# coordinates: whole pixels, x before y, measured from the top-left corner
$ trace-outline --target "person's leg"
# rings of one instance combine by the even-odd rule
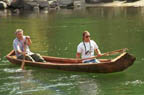
[[[91,59],[93,60],[87,60],[83,62],[85,63],[99,63],[101,62],[97,59]]]
[[[97,59],[93,59],[92,62],[95,63],[99,63],[101,62]]]
[[[26,60],[34,62],[33,58],[31,56],[27,55],[25,56],[25,60]],[[22,61],[24,56],[22,55],[17,57],[18,59],[22,59]]]
[[[36,53],[34,54],[32,54],[31,57],[37,62],[46,62],[41,56],[40,54]]]

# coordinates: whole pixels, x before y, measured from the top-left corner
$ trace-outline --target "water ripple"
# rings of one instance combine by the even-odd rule
[[[10,95],[14,95],[16,91],[20,90],[19,89],[19,87],[15,87],[10,91]]]
[[[144,58],[141,58],[142,61],[144,61]]]
[[[49,89],[53,90],[50,88],[56,88],[60,86],[61,87],[66,86],[70,86],[73,84],[71,83],[66,83],[68,84],[63,83],[59,83],[57,84],[51,85],[47,85],[43,86],[45,85],[41,86],[40,85],[37,87],[26,89],[13,88],[13,91],[12,89],[11,93],[15,93],[16,95],[20,95],[26,93],[24,94],[29,93],[40,91],[47,91]],[[58,94],[60,91],[59,89],[55,89],[55,90]]]
[[[7,68],[3,69],[4,72],[11,73],[21,73],[24,72],[22,73],[27,72],[32,72],[32,70],[25,70],[14,68]]]
[[[66,86],[74,85],[71,83],[58,83],[58,84],[47,86],[50,87],[54,87],[63,86],[61,87]]]
[[[7,60],[1,60],[1,62],[6,63],[10,61]]]
[[[135,86],[139,85],[144,84],[144,82],[140,80],[137,80],[133,81],[128,81],[123,84],[126,85],[131,85]]]
[[[16,76],[18,77],[14,76],[10,76],[10,77],[7,78],[10,79],[21,79],[25,77],[22,76]]]
[[[20,83],[18,82],[15,82],[11,83],[5,83],[2,85],[6,86],[10,86],[17,85]]]
[[[12,69],[7,68],[3,69],[4,72],[11,73],[17,72],[17,70],[16,69]]]
[[[0,66],[6,65],[10,65],[8,64],[0,64]]]

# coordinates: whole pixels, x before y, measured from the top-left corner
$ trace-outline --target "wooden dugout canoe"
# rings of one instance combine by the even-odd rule
[[[118,56],[115,58],[110,60],[110,61],[98,63],[99,64],[95,63],[91,63],[83,64],[79,59],[79,61],[73,58],[63,58],[47,56],[43,56],[43,58],[47,61],[46,63],[38,62],[25,61],[25,65],[47,68],[48,69],[55,69],[69,71],[85,72],[98,73],[106,73],[119,72],[124,70],[130,66],[132,65],[136,58],[128,53],[126,52],[121,53],[119,56]],[[21,65],[22,61],[23,60],[17,59],[16,60],[15,52],[12,50],[6,57],[10,62],[14,64],[18,64]]]

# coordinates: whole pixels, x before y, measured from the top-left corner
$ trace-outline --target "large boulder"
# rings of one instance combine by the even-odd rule
[[[26,9],[30,10],[34,8],[30,5],[28,4],[26,4],[28,3],[23,0],[13,0],[10,5],[10,8],[17,9]]]
[[[0,9],[4,9],[7,8],[7,4],[5,2],[1,1],[0,2]]]
[[[73,8],[73,0],[59,0],[59,6],[62,8]]]
[[[57,0],[50,0],[49,2],[48,0],[49,8],[55,8],[59,6],[59,4]]]
[[[37,1],[37,3],[38,4],[40,9],[43,9],[48,7],[49,6],[48,1],[44,0],[41,0]]]
[[[140,0],[125,0],[128,2],[133,2],[138,1]]]
[[[105,2],[103,3],[112,2],[115,0],[86,0],[86,3],[98,3]]]
[[[40,7],[38,8],[42,9],[49,6],[48,1],[46,0],[13,0],[13,2],[11,2],[10,7],[10,8],[23,9],[31,10],[35,7]]]

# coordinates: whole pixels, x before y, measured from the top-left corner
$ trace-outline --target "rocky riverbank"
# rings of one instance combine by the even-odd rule
[[[11,2],[8,2],[9,0],[4,0],[2,1],[0,1],[0,9],[10,8],[11,9],[22,9],[26,10],[41,9],[57,8],[72,8],[84,6],[87,7],[144,7],[144,0],[140,0],[140,1],[133,0],[133,2],[127,2],[132,0],[123,1],[119,1],[107,2],[89,3],[86,3],[86,0],[68,0],[64,1],[56,0],[11,0]],[[4,1],[6,1],[8,1],[6,2]],[[67,2],[68,1],[70,2]]]
[[[86,7],[144,7],[144,0],[140,0],[140,1],[131,2],[121,1],[116,1],[107,3],[103,3],[91,4],[86,4]]]
[[[44,9],[45,8],[49,9],[47,8],[57,8],[58,6],[58,0],[3,0],[1,1],[0,2],[0,9],[10,8],[11,9],[18,9],[31,10],[35,8]]]

